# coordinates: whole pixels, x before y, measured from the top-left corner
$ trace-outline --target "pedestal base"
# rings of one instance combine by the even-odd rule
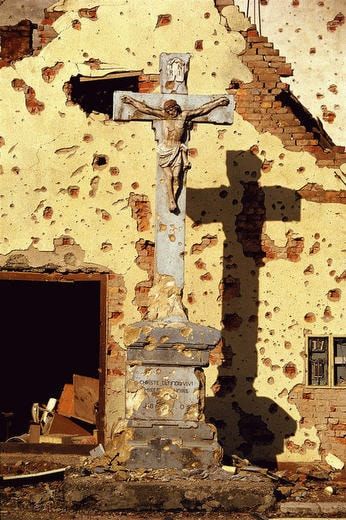
[[[222,451],[217,441],[215,428],[205,423],[204,416],[205,388],[205,379],[203,368],[209,364],[209,352],[220,340],[220,334],[217,330],[184,321],[175,323],[143,321],[129,326],[125,332],[125,337],[129,338],[127,354],[126,409],[127,426],[131,433],[128,439],[129,457],[126,462],[126,468],[145,468],[208,469],[220,463],[222,456]]]
[[[134,428],[134,438],[129,442],[130,448],[130,457],[126,463],[126,467],[130,469],[143,468],[150,468],[155,469],[164,468],[187,469],[200,469],[207,470],[221,464],[222,454],[222,450],[217,441],[214,426],[203,423],[198,423],[197,427],[185,428],[181,428],[178,426],[153,426],[150,428]]]

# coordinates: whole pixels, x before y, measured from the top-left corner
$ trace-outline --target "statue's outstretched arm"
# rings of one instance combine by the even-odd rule
[[[162,109],[156,108],[151,107],[145,103],[128,96],[125,95],[121,97],[121,101],[126,104],[132,105],[134,108],[141,112],[155,117],[162,118],[164,113]]]
[[[195,109],[189,110],[186,111],[186,116],[189,120],[190,119],[201,116],[206,115],[212,111],[214,109],[220,106],[227,106],[230,102],[228,97],[226,96],[222,96],[218,98],[206,103]]]

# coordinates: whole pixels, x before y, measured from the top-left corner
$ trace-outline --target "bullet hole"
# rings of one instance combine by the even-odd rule
[[[250,148],[250,152],[255,155],[257,155],[259,153],[259,149],[258,145],[252,145]]]
[[[273,403],[269,406],[268,410],[270,414],[274,414],[278,412],[278,405],[275,403]]]
[[[189,293],[187,297],[187,300],[189,304],[193,304],[196,303],[197,300],[196,299],[194,293]]]
[[[15,166],[16,167],[12,167],[11,170],[13,174],[17,175],[21,172],[20,171],[19,167]]]
[[[96,176],[91,179],[90,184],[91,188],[89,192],[89,196],[91,197],[95,197],[96,194],[99,186],[100,177],[98,176]]]
[[[284,375],[290,379],[294,379],[296,377],[297,373],[297,369],[296,365],[292,362],[288,362],[283,368],[283,371]]]
[[[292,4],[290,4],[294,7],[298,7],[300,5],[300,1],[298,0],[292,0]]]
[[[290,341],[285,341],[284,344],[284,348],[288,350],[291,349],[292,345]]]
[[[227,314],[227,312],[224,316],[223,323],[225,330],[229,331],[238,329],[241,325],[243,321],[243,320],[237,313],[233,313]]]
[[[112,183],[113,189],[116,191],[121,191],[123,186],[121,182],[115,182],[117,183]]]
[[[304,173],[305,171],[305,167],[302,166],[298,168],[297,171],[299,173]]]
[[[188,151],[188,153],[189,157],[194,158],[198,156],[198,152],[197,148],[190,148]]]
[[[199,259],[195,261],[195,265],[197,269],[206,269],[206,264],[203,262],[201,258],[199,258]]]
[[[228,192],[227,190],[223,190],[219,192],[219,194],[220,198],[224,199],[225,198],[228,196]]]
[[[93,141],[94,138],[93,137],[91,134],[84,134],[83,139],[83,141],[88,143]]]
[[[205,12],[204,14],[204,18],[207,19],[211,18],[210,17],[210,13],[209,12]]]
[[[234,278],[230,275],[228,275],[224,278],[223,278],[219,284],[219,292],[218,301],[222,301],[225,303],[230,301],[236,297],[240,297],[240,278]]]
[[[195,43],[194,47],[196,51],[202,51],[203,49],[203,40],[196,40]]]
[[[64,62],[58,62],[53,66],[51,67],[47,67],[43,68],[41,72],[43,80],[47,83],[51,83],[55,78],[59,72],[64,66]]]
[[[316,317],[314,313],[310,312],[308,313],[304,316],[304,320],[309,323],[312,323],[316,321]]]
[[[270,312],[266,312],[265,314],[265,318],[271,320],[272,318],[272,313]]]
[[[319,233],[315,233],[314,236],[315,239],[318,240],[320,239],[320,234]]]
[[[275,381],[273,377],[269,377],[267,380],[267,382],[269,385],[273,385]]]
[[[200,279],[203,281],[211,281],[212,279],[212,275],[208,272],[200,276]]]
[[[91,20],[91,21],[95,21],[98,19],[97,14],[98,6],[88,9],[89,8],[83,8],[79,9],[78,14],[81,17],[87,18]]]
[[[125,142],[123,140],[119,140],[115,143],[111,143],[111,145],[115,147],[117,150],[118,151],[122,151],[125,147]]]
[[[333,84],[329,86],[328,89],[331,92],[335,94],[338,94],[337,85]]]
[[[12,80],[11,84],[14,90],[20,92],[20,91],[24,91],[26,87],[26,85],[25,81],[18,78],[16,78]]]
[[[327,106],[326,105],[322,105],[321,107],[322,111],[322,119],[327,122],[329,123],[333,123],[336,117],[336,116],[335,112],[328,110]]]
[[[172,20],[172,16],[169,14],[160,14],[162,15],[158,15],[156,26],[156,28],[162,27],[166,26],[170,24]]]
[[[316,97],[317,99],[321,99],[325,97],[324,96],[322,93],[316,93]]]
[[[336,273],[336,271],[334,270],[330,271],[329,274],[330,276],[334,276]]]
[[[328,291],[327,296],[330,301],[336,302],[340,300],[341,298],[341,290],[337,288]]]
[[[270,367],[271,367],[272,363],[270,358],[266,358],[262,361],[265,366]]]
[[[131,185],[132,189],[138,189],[139,187],[139,183],[137,182],[133,182]]]
[[[310,48],[309,51],[310,55],[316,54],[316,48],[314,47]]]
[[[237,199],[233,199],[232,201],[232,205],[234,205],[234,206],[238,204],[238,200]]]
[[[109,157],[105,155],[101,154],[94,154],[93,160],[92,163],[93,170],[102,170],[106,168],[108,164],[109,160]]]
[[[269,173],[267,172],[271,171],[273,164],[274,161],[272,161],[264,160],[261,166],[261,171],[264,173]]]
[[[43,218],[44,218],[48,220],[52,218],[53,214],[53,208],[48,206],[44,208],[43,213]]]
[[[312,255],[317,254],[320,250],[320,244],[319,242],[315,242],[309,250],[309,254]]]
[[[114,176],[118,176],[119,174],[119,168],[117,167],[111,167],[109,170],[111,175]]]
[[[80,189],[78,186],[69,186],[67,190],[68,195],[72,198],[78,198]]]
[[[0,136],[0,147],[4,146],[5,145],[5,141],[4,137]]]
[[[109,242],[103,242],[101,246],[101,251],[104,252],[108,252],[112,250],[113,248],[111,243]]]
[[[101,67],[101,63],[102,63],[100,59],[90,57],[89,60],[85,61],[84,60],[84,64],[90,67],[90,70],[99,70]]]
[[[304,271],[304,275],[309,275],[314,274],[314,268],[312,264],[310,264]]]
[[[71,24],[73,29],[77,30],[81,30],[81,22],[78,20],[76,19],[71,22]]]
[[[110,213],[103,209],[101,209],[101,215],[102,219],[106,221],[110,221],[112,217],[111,217]]]
[[[339,27],[345,23],[345,15],[344,17],[343,13],[339,12],[334,18],[334,19],[328,22],[327,23],[327,30],[330,32],[335,32],[337,29]]]
[[[322,318],[324,322],[329,322],[334,319],[334,315],[333,317],[331,309],[329,306],[326,306],[324,313]]]

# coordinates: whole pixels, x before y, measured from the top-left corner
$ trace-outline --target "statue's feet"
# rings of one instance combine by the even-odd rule
[[[175,212],[177,208],[177,205],[175,201],[174,200],[170,200],[172,201],[169,201],[169,211],[171,212]]]

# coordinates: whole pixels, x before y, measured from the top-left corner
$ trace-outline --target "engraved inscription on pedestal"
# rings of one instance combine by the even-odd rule
[[[193,367],[183,367],[133,366],[128,368],[127,393],[126,407],[128,419],[156,420],[163,421],[196,421],[199,419],[200,407],[200,382],[195,373]]]

